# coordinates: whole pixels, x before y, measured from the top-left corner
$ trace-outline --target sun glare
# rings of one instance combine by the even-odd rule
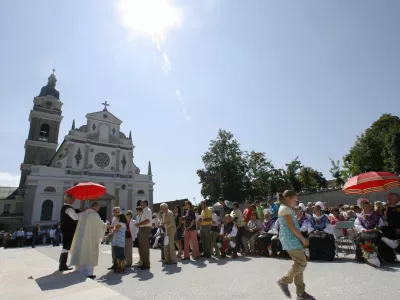
[[[179,8],[173,7],[169,0],[120,0],[118,4],[118,9],[122,23],[125,26],[136,31],[140,31],[157,38],[162,38],[167,30],[174,27],[179,26],[181,16]]]

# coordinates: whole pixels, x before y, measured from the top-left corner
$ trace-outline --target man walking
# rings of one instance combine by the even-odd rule
[[[204,200],[202,201],[201,202],[201,206],[202,210],[201,215],[199,219],[200,233],[200,237],[203,253],[202,257],[209,258],[211,257],[211,231],[212,217],[212,213],[210,209],[208,208],[205,200]]]
[[[67,266],[68,256],[68,251],[70,250],[72,242],[76,228],[78,220],[78,215],[72,206],[75,200],[71,195],[65,195],[64,200],[64,204],[61,209],[60,216],[60,229],[63,236],[63,245],[59,261],[59,271],[65,271],[71,270],[73,269]]]
[[[143,270],[147,270],[150,269],[150,250],[149,252],[150,245],[149,240],[151,228],[152,217],[152,213],[148,206],[148,200],[142,200],[140,204],[142,208],[142,213],[140,218],[140,222],[136,223],[135,227],[139,227],[138,239],[139,241],[139,249],[140,257],[142,261],[142,265],[139,268]]]
[[[174,215],[168,208],[168,206],[165,202],[160,205],[160,209],[162,213],[162,225],[165,229],[165,234],[163,243],[164,251],[164,258],[163,263],[170,264],[177,264],[177,259],[175,249],[174,237],[176,232],[176,227]]]

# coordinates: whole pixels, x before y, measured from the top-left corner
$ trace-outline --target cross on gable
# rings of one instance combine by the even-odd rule
[[[105,106],[104,107],[103,111],[107,111],[107,106],[110,106],[107,102],[106,100],[104,103],[101,104]]]

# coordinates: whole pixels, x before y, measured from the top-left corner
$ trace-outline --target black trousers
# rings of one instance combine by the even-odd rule
[[[32,247],[33,249],[36,245],[37,238],[38,236],[34,234],[32,237]]]
[[[242,241],[242,237],[244,236],[245,232],[245,226],[241,227],[238,227],[237,233],[235,241],[236,245],[236,248],[237,252],[240,252],[241,248],[244,249],[244,247]]]

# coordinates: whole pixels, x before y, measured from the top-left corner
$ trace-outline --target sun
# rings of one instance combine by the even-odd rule
[[[122,24],[130,30],[145,33],[150,35],[153,37],[162,38],[167,30],[180,25],[181,15],[179,8],[172,6],[169,0],[118,0],[118,10]]]

